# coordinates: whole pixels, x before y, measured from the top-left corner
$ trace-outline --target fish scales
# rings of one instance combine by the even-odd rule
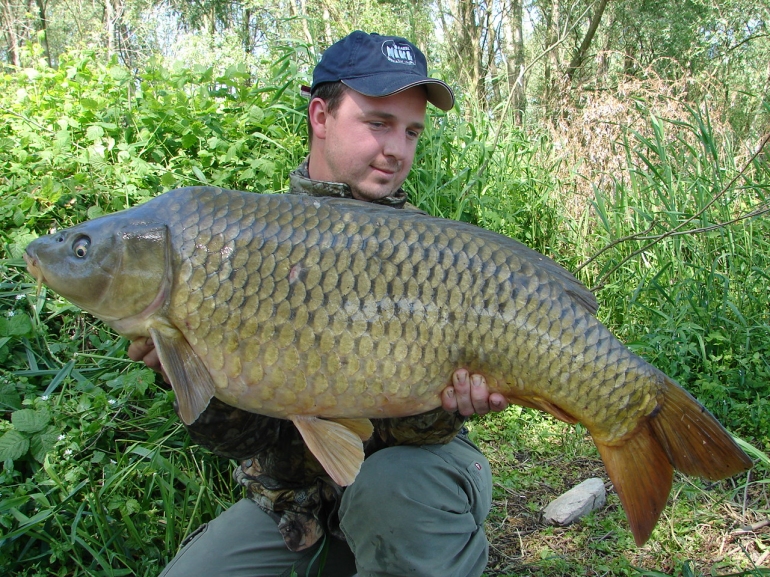
[[[637,543],[646,542],[666,501],[675,468],[715,480],[746,470],[752,463],[717,421],[675,382],[623,346],[595,317],[596,299],[571,274],[546,257],[509,238],[465,224],[353,201],[286,195],[262,195],[201,187],[171,191],[135,208],[88,222],[30,243],[25,256],[31,274],[128,337],[152,336],[177,396],[181,418],[190,425],[214,396],[238,408],[294,421],[312,451],[336,482],[343,485],[353,482],[363,457],[361,442],[372,430],[366,418],[395,417],[422,413],[440,405],[440,393],[458,366],[486,376],[490,391],[503,393],[510,402],[542,409],[568,422],[582,422],[591,433],[628,515]]]
[[[246,195],[233,205],[229,197],[214,193],[184,196],[157,212],[166,218],[175,241],[174,268],[180,271],[167,314],[176,326],[197,326],[194,350],[216,370],[217,396],[226,402],[267,415],[304,414],[331,417],[361,417],[358,394],[370,388],[373,381],[392,378],[401,359],[393,354],[396,333],[404,340],[399,350],[411,366],[425,365],[367,402],[375,410],[362,416],[401,416],[434,408],[438,403],[436,392],[424,382],[443,384],[457,365],[484,373],[492,389],[504,391],[511,385],[524,393],[544,394],[543,383],[552,389],[546,393],[567,413],[574,414],[572,397],[580,398],[585,407],[601,407],[601,397],[628,399],[619,409],[624,415],[606,434],[607,441],[620,439],[632,430],[640,415],[646,415],[656,407],[656,390],[639,397],[623,391],[635,388],[637,379],[647,377],[644,366],[607,332],[599,342],[600,327],[590,312],[576,305],[557,282],[518,254],[504,251],[497,237],[480,236],[478,229],[457,224],[447,232],[446,223],[411,214],[411,218],[392,218],[392,211],[345,203],[309,200],[298,204],[295,197]],[[233,334],[250,317],[260,320],[256,343],[243,339],[223,349],[225,333]],[[245,284],[257,297],[242,311],[242,299],[234,297],[233,278],[242,270]],[[268,398],[249,383],[254,364],[264,368],[259,389],[274,386],[278,389]],[[586,354],[582,348],[598,347],[591,370],[578,371],[575,360]],[[308,255],[308,223],[319,233],[314,254]],[[316,395],[301,395],[319,374],[325,377]],[[233,266],[246,246],[251,254],[246,269]],[[616,373],[617,358],[623,356],[636,369]],[[437,299],[432,285],[448,287],[443,301]],[[574,332],[576,321],[590,337],[584,342]],[[363,251],[366,256],[351,268],[353,251]],[[318,349],[321,358],[306,357],[307,349]],[[605,388],[586,385],[599,377]],[[426,237],[433,241],[428,252],[421,242]],[[239,221],[255,223],[244,227],[232,226]],[[492,319],[498,320],[498,331],[491,331]],[[197,226],[191,225],[196,214],[202,215]],[[370,262],[379,263],[378,271],[366,266]],[[226,365],[225,356],[240,362]],[[314,334],[300,332],[308,324]],[[203,302],[194,297],[201,290]]]

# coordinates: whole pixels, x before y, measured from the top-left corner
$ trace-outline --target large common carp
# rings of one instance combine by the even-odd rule
[[[627,514],[637,544],[647,540],[668,497],[674,470],[716,480],[744,471],[753,464],[711,414],[676,383],[622,345],[595,317],[596,299],[563,267],[512,239],[470,225],[355,201],[288,195],[264,195],[201,187],[170,191],[138,207],[102,217],[33,241],[26,250],[28,269],[38,280],[128,337],[151,336],[176,394],[181,418],[190,425],[214,397],[245,410],[292,420],[330,476],[341,485],[353,483],[363,457],[361,440],[372,430],[368,418],[414,415],[440,406],[440,393],[457,367],[484,374],[492,391],[502,393],[512,403],[542,409],[563,420],[582,423],[592,435]]]

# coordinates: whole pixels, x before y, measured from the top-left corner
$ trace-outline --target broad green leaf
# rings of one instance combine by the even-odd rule
[[[26,337],[30,336],[35,332],[30,317],[25,313],[20,313],[18,312],[9,318],[0,318],[0,336],[5,337]]]
[[[91,206],[87,211],[87,215],[89,219],[93,219],[103,215],[104,213],[103,209],[99,206],[94,205],[96,206]]]
[[[264,111],[259,106],[253,105],[249,108],[248,113],[251,121],[255,123],[260,123],[264,118]]]
[[[267,159],[259,158],[252,162],[252,167],[269,176],[273,175],[275,171],[275,163]]]
[[[181,137],[182,146],[186,149],[188,149],[194,146],[198,143],[198,137],[192,132],[188,132]]]
[[[93,125],[88,127],[86,134],[87,138],[93,141],[97,141],[104,136],[104,130],[101,126]]]
[[[22,405],[22,399],[14,384],[14,383],[9,382],[0,385],[0,410],[15,409],[20,409]],[[0,346],[2,346],[1,341],[4,339],[0,339]]]
[[[12,413],[11,420],[16,430],[21,432],[34,433],[43,430],[50,421],[50,414],[47,410],[41,409],[37,410],[31,409],[22,409]]]
[[[108,73],[116,80],[121,81],[126,80],[130,77],[130,73],[125,67],[121,66],[112,66],[108,68]]]
[[[129,498],[125,503],[125,508],[126,512],[130,515],[138,512],[142,510],[141,506],[137,500],[133,498]]]
[[[34,459],[41,463],[43,463],[45,456],[54,446],[57,440],[59,433],[54,427],[49,427],[44,431],[32,436],[30,440],[30,451]]]
[[[164,186],[169,187],[176,185],[177,179],[175,175],[171,172],[165,172],[161,178],[161,182]]]
[[[29,440],[19,432],[15,430],[8,430],[0,439],[0,461],[4,461],[9,459],[14,460],[18,459],[24,455],[29,448]]]
[[[26,220],[26,215],[21,209],[17,209],[14,213],[13,220],[14,224],[18,227],[22,227]]]

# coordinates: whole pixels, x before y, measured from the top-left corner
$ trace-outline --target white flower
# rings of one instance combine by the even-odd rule
[[[43,401],[47,401],[49,398],[49,396],[47,395],[43,395],[39,398]]]
[[[15,297],[16,300],[20,300],[24,298],[24,295],[22,294],[17,294]]]
[[[68,456],[72,454],[72,450],[70,449],[68,449],[64,451],[64,456]]]
[[[116,404],[117,401],[114,399],[109,399],[108,402],[111,406],[112,405]]]
[[[57,440],[61,441],[65,439],[67,437],[63,434],[60,434],[57,438]]]

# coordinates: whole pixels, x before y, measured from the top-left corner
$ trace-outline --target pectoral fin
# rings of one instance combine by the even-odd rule
[[[290,418],[300,432],[307,446],[333,480],[340,486],[346,486],[352,484],[358,473],[364,458],[363,444],[361,438],[360,423],[361,419],[341,420],[342,422],[353,421],[357,428],[353,430],[339,422],[304,416],[292,416]]]
[[[185,424],[189,425],[196,421],[199,415],[205,410],[214,394],[216,387],[210,374],[203,362],[180,332],[167,329],[162,330],[151,328],[150,331],[163,368],[171,382],[172,387],[176,395],[180,417]]]

